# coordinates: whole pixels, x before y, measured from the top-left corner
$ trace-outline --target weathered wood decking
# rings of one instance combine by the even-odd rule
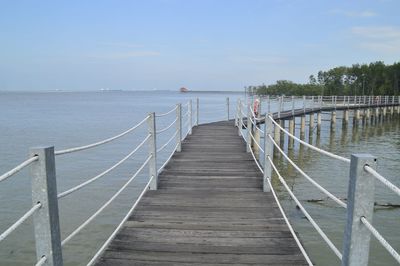
[[[159,189],[155,191],[148,191],[137,208],[97,263],[97,265],[245,265],[307,265],[284,220],[271,193],[262,193],[262,177],[250,154],[246,152],[244,141],[238,136],[232,122],[220,122],[196,126],[192,135],[185,140],[182,146],[182,152],[176,153],[159,178]]]

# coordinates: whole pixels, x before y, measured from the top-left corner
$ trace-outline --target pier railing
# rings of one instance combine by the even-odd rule
[[[354,97],[344,96],[330,96],[328,97],[304,97],[300,98],[290,97],[280,97],[274,98],[266,97],[263,102],[267,104],[266,112],[263,119],[257,109],[260,103],[238,101],[235,121],[239,133],[246,143],[247,149],[251,154],[258,167],[263,174],[263,191],[271,191],[275,198],[286,222],[301,251],[310,265],[313,265],[305,250],[294,231],[280,203],[272,184],[273,172],[277,175],[279,181],[304,215],[333,252],[341,261],[343,265],[368,265],[370,239],[371,233],[398,263],[400,263],[400,255],[379,232],[372,224],[372,220],[374,204],[374,196],[375,180],[377,180],[400,197],[400,189],[376,171],[376,164],[377,158],[369,154],[353,154],[350,159],[316,147],[296,137],[293,133],[289,132],[277,122],[281,117],[281,113],[290,111],[293,116],[285,119],[293,119],[297,116],[303,116],[310,111],[320,112],[324,107],[335,109],[339,106],[350,106],[362,108],[385,107],[390,105],[392,114],[395,105],[399,114],[400,96],[358,96]],[[275,148],[302,176],[339,206],[347,210],[347,214],[342,251],[335,245],[312,217],[290,188],[276,166],[273,157]],[[277,131],[319,153],[349,165],[349,175],[347,204],[319,184],[299,167],[284,151],[273,137],[273,133]],[[271,112],[272,101],[279,104],[278,111],[274,116]],[[282,107],[286,100],[292,106],[289,110]],[[303,105],[303,112],[299,111],[299,103]],[[262,130],[261,126],[262,119],[265,125]],[[263,143],[260,136],[263,136]]]
[[[54,150],[54,147],[48,147],[30,148],[30,158],[0,176],[0,183],[9,179],[25,168],[30,167],[32,180],[32,196],[33,206],[4,231],[0,235],[0,243],[4,240],[28,219],[33,216],[37,260],[36,265],[63,265],[62,248],[86,227],[121,194],[144,169],[148,168],[149,176],[147,183],[128,212],[89,262],[88,265],[92,265],[115,236],[118,231],[135,209],[138,203],[148,189],[152,190],[157,189],[158,174],[162,171],[173,155],[175,151],[180,152],[182,140],[192,133],[193,126],[199,124],[199,99],[196,99],[195,109],[191,100],[184,104],[178,104],[170,110],[164,113],[150,113],[140,122],[120,134],[94,143],[62,150]],[[147,155],[141,164],[120,189],[89,217],[70,233],[65,239],[61,239],[58,202],[64,198],[100,179],[143,150],[147,146]],[[147,126],[147,133],[136,147],[124,157],[104,171],[71,188],[57,193],[55,157],[98,147],[117,140],[128,134],[134,134],[139,129]],[[166,148],[172,146],[164,161],[160,161],[158,154],[169,151]],[[161,134],[170,134],[165,143],[158,143]],[[161,124],[159,120],[164,120],[165,127],[159,128],[156,126]],[[227,99],[227,110],[229,110],[229,100]]]

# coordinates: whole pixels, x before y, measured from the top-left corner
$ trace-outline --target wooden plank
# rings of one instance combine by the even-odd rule
[[[100,258],[96,265],[273,265],[307,265],[283,218],[271,193],[262,193],[262,176],[250,154],[246,153],[245,144],[231,121],[206,124],[194,128],[192,133],[182,144],[182,151],[175,154],[159,176],[159,189],[155,191],[148,191],[142,199],[137,208]]]

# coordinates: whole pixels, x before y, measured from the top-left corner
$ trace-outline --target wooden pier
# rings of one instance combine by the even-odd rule
[[[133,214],[124,225],[98,261],[96,265],[248,265],[308,265],[293,237],[271,193],[262,191],[262,176],[250,154],[246,152],[245,142],[239,137],[232,121],[206,124],[193,128],[193,132],[182,144],[182,151],[176,153],[159,176],[159,189],[147,191]]]

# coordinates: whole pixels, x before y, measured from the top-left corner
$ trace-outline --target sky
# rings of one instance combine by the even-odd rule
[[[0,90],[13,91],[53,90],[86,91],[105,89],[126,90],[177,90],[183,86],[193,90],[240,90],[249,85],[271,84],[282,79],[307,83],[309,75],[338,66],[349,66],[353,64],[380,61],[390,64],[400,61],[400,0],[338,0],[334,1],[314,0],[148,0],[46,1],[0,0]]]

